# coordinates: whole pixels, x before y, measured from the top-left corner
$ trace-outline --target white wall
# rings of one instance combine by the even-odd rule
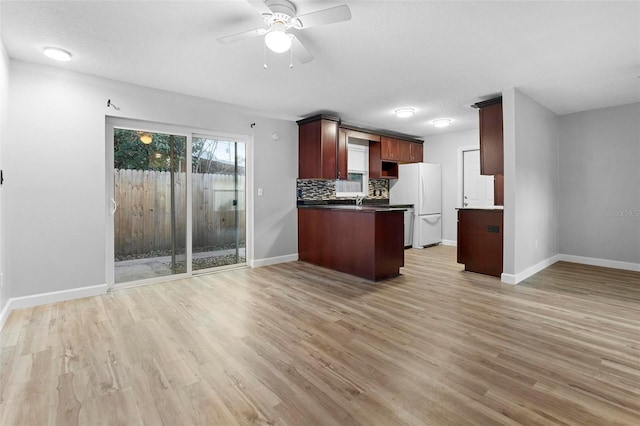
[[[0,36],[0,171],[3,167],[4,163],[4,151],[7,139],[8,117],[8,102],[9,80],[9,59]],[[3,220],[4,190],[0,185],[0,286],[0,313],[2,312],[9,298],[9,294],[8,290],[9,286],[7,278],[4,273],[5,269],[4,242],[5,241]],[[3,322],[0,317],[0,324]]]
[[[558,251],[559,206],[558,195],[559,119],[554,113],[516,89],[510,89],[503,92],[505,151],[505,169],[504,234],[505,244],[503,281],[516,283],[554,262]]]
[[[9,143],[4,144],[6,180],[4,206],[5,221],[12,225],[5,228],[6,274],[11,283],[10,296],[15,297],[105,284],[106,209],[105,168],[105,116],[109,115],[193,127],[226,133],[254,135],[254,190],[259,187],[264,189],[264,197],[255,197],[254,248],[255,259],[295,255],[297,251],[297,217],[295,207],[295,188],[297,173],[297,127],[295,122],[266,118],[255,112],[198,98],[136,86],[48,67],[11,61],[10,78]],[[120,110],[106,107],[107,99],[111,100]],[[279,141],[272,141],[273,132],[279,133]]]
[[[640,264],[640,103],[564,115],[560,120],[560,253],[568,255]]]
[[[479,129],[468,130],[434,135],[425,137],[423,158],[425,162],[442,164],[442,212],[443,238],[444,242],[449,244],[457,242],[457,213],[456,209],[459,205],[458,194],[458,174],[459,176],[458,151],[459,148],[473,146],[479,149]]]

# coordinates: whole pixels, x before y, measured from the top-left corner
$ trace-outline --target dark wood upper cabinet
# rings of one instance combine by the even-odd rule
[[[481,174],[486,175],[503,175],[504,171],[503,114],[502,107],[502,97],[477,103],[475,105],[479,110],[480,134],[480,158]]]
[[[382,172],[381,149],[381,144],[378,140],[378,142],[370,142],[369,147],[369,178],[382,178]]]
[[[404,163],[418,163],[422,162],[422,144],[414,142],[409,142],[400,140],[402,141],[398,141],[399,147],[400,157],[397,162]]]
[[[346,174],[346,139],[343,147],[339,147],[339,125],[340,119],[337,117],[322,115],[317,115],[297,122],[299,126],[299,178],[304,179],[336,179],[339,172]],[[339,149],[344,149],[344,153],[339,160]],[[344,170],[339,170],[339,163],[344,162]]]
[[[299,128],[299,179],[346,179],[348,175],[348,144],[349,138],[355,138],[369,142],[369,178],[398,178],[398,163],[422,162],[423,158],[423,148],[422,141],[409,139],[398,139],[391,134],[384,136],[369,130],[353,126],[341,126],[340,118],[321,114],[297,121]]]
[[[393,138],[382,137],[382,140],[386,140],[387,151],[382,157],[383,160],[394,161],[401,163],[409,163],[422,162],[423,154],[423,148],[422,144]],[[384,150],[385,143],[383,142],[382,149]]]
[[[412,163],[421,162],[423,162],[423,144],[419,143],[410,143],[410,151],[411,153],[410,158]]]
[[[336,179],[347,179],[348,175],[348,154],[347,135],[345,130],[340,129],[339,132],[337,148],[337,172]]]
[[[412,162],[411,157],[411,147],[412,143],[403,141],[399,140],[401,141],[398,141],[399,149],[399,157],[398,161],[402,163],[408,163]]]
[[[381,139],[381,159],[389,161],[399,161],[399,140],[397,139],[383,136]]]
[[[499,206],[504,206],[504,175],[494,175],[494,205]]]

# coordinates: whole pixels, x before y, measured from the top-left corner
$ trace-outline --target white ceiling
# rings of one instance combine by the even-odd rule
[[[350,5],[352,21],[307,29],[298,34],[316,60],[289,70],[289,55],[269,54],[267,70],[263,69],[263,39],[257,38],[222,46],[216,38],[262,26],[262,19],[246,0],[222,1],[45,1],[1,1],[0,6],[2,37],[10,57],[137,84],[197,96],[265,111],[268,115],[293,119],[321,112],[337,113],[346,122],[375,129],[385,129],[418,136],[477,127],[477,112],[467,105],[514,86],[555,112],[561,114],[640,101],[640,1],[613,2],[427,1],[296,1],[298,15],[341,4]],[[74,54],[71,63],[56,63],[41,55],[42,48],[50,45],[62,47]],[[417,111],[413,118],[399,119],[392,115],[394,108],[413,105]],[[429,121],[445,116],[455,120],[447,130],[433,128]]]

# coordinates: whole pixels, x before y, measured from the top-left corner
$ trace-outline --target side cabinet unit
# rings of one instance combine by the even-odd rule
[[[503,122],[502,97],[474,104],[479,110],[480,142],[480,149],[481,175],[503,175],[504,166],[503,131]]]
[[[346,177],[347,161],[346,152],[346,143],[343,136],[339,138],[339,128],[340,118],[324,115],[317,115],[297,122],[299,127],[299,179],[333,179]]]
[[[493,276],[500,277],[503,269],[503,210],[471,209],[459,209],[458,214],[458,225],[457,262],[465,265],[465,270]]]

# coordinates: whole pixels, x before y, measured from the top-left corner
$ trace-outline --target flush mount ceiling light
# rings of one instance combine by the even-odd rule
[[[71,61],[71,54],[67,51],[63,49],[52,47],[48,47],[43,50],[43,54],[51,59],[58,61]]]
[[[443,119],[437,119],[432,121],[432,124],[436,127],[440,128],[449,126],[451,124],[452,120],[447,118]]]
[[[415,112],[415,108],[399,108],[394,111],[396,117],[401,118],[405,118],[413,116]]]

